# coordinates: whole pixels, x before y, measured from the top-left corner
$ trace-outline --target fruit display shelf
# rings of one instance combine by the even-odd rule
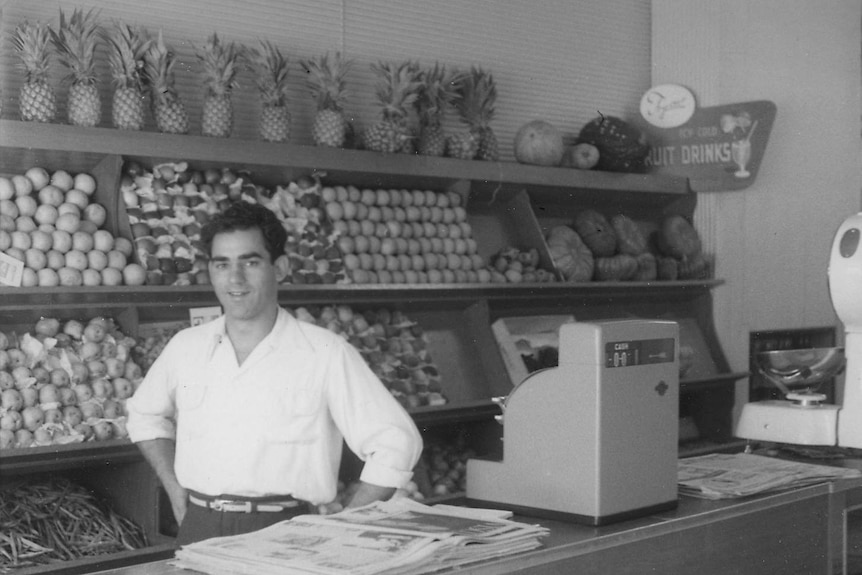
[[[227,138],[136,132],[132,134],[108,128],[84,128],[66,125],[0,120],[0,148],[4,148],[0,161],[0,173],[20,171],[21,166],[50,164],[59,159],[73,162],[67,169],[88,170],[107,155],[136,156],[154,158],[167,162],[180,158],[226,165],[274,166],[288,181],[292,170],[325,172],[331,181],[359,184],[365,181],[376,188],[389,181],[398,182],[399,187],[427,187],[429,181],[470,181],[491,192],[502,187],[542,191],[579,189],[584,192],[636,192],[640,194],[687,195],[691,193],[685,178],[647,174],[631,174],[533,166],[510,162],[485,162],[402,154],[392,154]]]

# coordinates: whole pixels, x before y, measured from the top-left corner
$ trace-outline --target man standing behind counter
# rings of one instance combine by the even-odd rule
[[[128,404],[128,432],[163,484],[180,527],[178,545],[208,538],[256,530],[309,510],[309,505],[322,505],[335,500],[343,439],[364,464],[358,489],[347,505],[352,507],[387,498],[410,480],[423,443],[415,424],[347,341],[324,328],[298,321],[278,305],[278,285],[283,276],[275,261],[284,254],[286,232],[273,212],[260,205],[240,201],[212,219],[202,230],[202,239],[208,251],[210,280],[225,315],[208,323],[183,330],[171,339]]]

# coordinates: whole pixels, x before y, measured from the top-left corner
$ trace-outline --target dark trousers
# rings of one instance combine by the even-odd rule
[[[308,505],[303,505],[280,512],[258,512],[250,513],[217,511],[199,506],[189,502],[186,514],[179,529],[176,545],[180,546],[211,538],[246,533],[258,530],[299,515],[308,513]]]

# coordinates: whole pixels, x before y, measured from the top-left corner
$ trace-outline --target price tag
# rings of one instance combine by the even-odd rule
[[[222,310],[220,306],[211,306],[213,307],[190,308],[189,313],[191,326],[201,325],[210,321],[216,319],[222,315]]]
[[[24,264],[25,263],[1,252],[0,251],[0,284],[15,287],[20,287],[22,283]]]

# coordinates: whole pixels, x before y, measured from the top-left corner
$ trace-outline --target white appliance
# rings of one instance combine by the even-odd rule
[[[820,445],[862,448],[862,212],[849,217],[839,226],[832,243],[828,272],[828,282],[833,308],[844,325],[845,335],[844,348],[830,348],[811,350],[788,350],[783,361],[778,351],[775,358],[757,357],[763,374],[785,392],[785,399],[747,403],[743,408],[735,433],[737,437],[758,441],[807,445]],[[821,381],[835,376],[842,368],[846,371],[842,405],[827,404],[823,402],[826,398],[815,391]],[[810,384],[811,389],[793,393],[786,385],[798,380]],[[776,365],[776,359],[782,360]]]
[[[679,388],[678,364],[679,330],[676,321],[622,320],[604,322],[563,324],[559,331],[559,366],[534,372],[516,386],[503,402],[503,461],[472,459],[468,461],[466,494],[469,504],[509,509],[531,515],[598,525],[673,508],[677,503],[677,471]]]

